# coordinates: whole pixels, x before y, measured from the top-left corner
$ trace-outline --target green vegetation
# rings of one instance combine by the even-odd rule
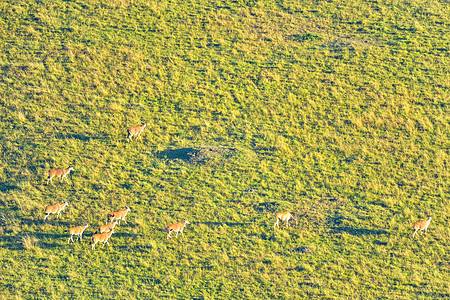
[[[0,106],[0,299],[280,299],[289,298],[368,299],[434,299],[450,297],[449,161],[450,7],[447,1],[277,1],[53,0],[0,2]],[[107,246],[91,250],[90,236],[105,221],[107,213],[127,206],[132,207],[126,222],[117,227]],[[298,227],[274,229],[274,213],[289,210],[298,216]],[[46,185],[49,170],[70,165],[75,166],[68,183],[55,178],[53,185]],[[165,226],[186,219],[191,222],[177,239],[166,240]],[[44,223],[44,206],[68,200],[69,204],[58,221],[54,214]],[[85,221],[90,224],[81,243],[67,244],[69,227],[83,225]],[[148,122],[141,141],[128,143],[125,128],[139,125],[141,120]],[[427,235],[412,238],[414,222],[427,219],[428,214],[433,216]]]

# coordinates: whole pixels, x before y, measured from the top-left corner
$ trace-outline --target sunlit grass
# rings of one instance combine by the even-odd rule
[[[216,299],[315,298],[353,299],[390,298],[434,299],[448,298],[449,208],[448,138],[449,126],[448,36],[449,8],[442,3],[396,2],[232,1],[135,1],[17,1],[0,3],[0,105],[1,132],[0,141],[0,263],[2,286],[0,297],[7,299],[57,298]],[[107,213],[130,206],[127,222],[118,226],[108,245],[91,250],[91,236],[106,220]],[[298,226],[273,230],[275,212],[291,211],[299,218]],[[46,185],[49,169],[66,167],[70,163],[75,169],[62,184],[57,178],[52,185]],[[55,215],[43,223],[45,206],[66,200],[70,204],[57,220]],[[185,218],[191,222],[177,239],[167,240],[167,224],[180,222]],[[67,244],[68,228],[89,223],[82,242]],[[412,238],[412,223],[434,216],[427,235]],[[148,123],[140,141],[127,142],[126,128],[139,125],[143,121]]]

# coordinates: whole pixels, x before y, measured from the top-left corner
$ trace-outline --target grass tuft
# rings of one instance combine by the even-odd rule
[[[30,236],[26,235],[28,236],[23,236],[21,240],[21,243],[24,249],[28,251],[36,251],[39,249],[38,242],[39,240],[34,236]]]

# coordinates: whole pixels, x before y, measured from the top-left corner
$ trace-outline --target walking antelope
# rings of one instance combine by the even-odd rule
[[[114,232],[114,229],[110,230],[110,231],[97,234],[94,234],[92,237],[92,242],[93,242],[92,246],[92,250],[96,249],[95,248],[95,245],[99,242],[103,242],[103,244],[102,248],[104,247],[105,243],[109,245],[108,239],[109,239]]]
[[[134,136],[136,136],[136,140],[138,140],[140,137],[142,140],[141,135],[141,134],[146,126],[146,123],[142,122],[143,123],[139,126],[131,127],[127,129],[127,132],[128,134],[127,138],[131,143],[133,135]]]
[[[52,183],[52,178],[55,177],[61,177],[61,181],[62,183],[64,178],[69,182],[67,178],[67,175],[69,175],[70,171],[74,171],[74,169],[70,164],[69,167],[65,169],[65,168],[58,169],[54,169],[49,171],[49,175],[47,183],[47,186],[49,182]]]
[[[83,232],[90,226],[87,224],[83,226],[74,227],[69,229],[69,234],[71,235],[68,241],[68,244],[70,244],[70,240],[72,240],[72,242],[74,242],[73,237],[73,235],[77,235],[77,242],[79,238],[81,242],[82,240],[82,236]]]
[[[427,230],[432,218],[430,215],[428,220],[424,220],[419,222],[415,222],[413,225],[414,230],[413,237],[414,239],[415,234],[419,231],[417,230],[421,230],[421,236],[424,230],[426,235],[427,231]]]
[[[58,219],[63,209],[67,206],[68,206],[68,202],[66,201],[63,203],[59,203],[45,207],[45,213],[47,214],[44,219],[44,221],[48,218],[50,214],[57,214],[57,217]]]
[[[176,233],[176,239],[178,234],[180,231],[181,233],[184,237],[183,230],[185,228],[186,224],[191,224],[185,218],[184,221],[180,223],[172,224],[168,225],[168,234],[167,239],[171,238],[170,236],[173,231],[177,232]]]
[[[107,221],[106,223],[112,222],[116,220],[119,224],[118,225],[120,226],[120,220],[124,220],[124,221],[127,225],[126,219],[127,213],[132,210],[127,206],[125,206],[126,208],[125,210],[115,211],[117,212],[112,212],[108,213],[107,217]]]
[[[113,221],[115,222],[111,222],[106,224],[99,227],[99,233],[107,232],[115,228],[116,224],[117,224],[117,220]]]
[[[287,212],[276,213],[275,216],[276,217],[276,221],[274,224],[274,228],[277,227],[279,228],[279,221],[286,221],[286,227],[289,227],[289,220],[291,219],[295,220],[297,226],[298,224],[298,222],[296,217],[295,217],[290,213],[286,211]]]

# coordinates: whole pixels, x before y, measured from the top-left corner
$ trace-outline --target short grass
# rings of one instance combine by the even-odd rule
[[[0,298],[9,299],[261,299],[265,298],[390,299],[434,299],[450,297],[449,161],[450,9],[447,1],[213,1],[75,0],[9,1],[0,2],[0,142]],[[127,224],[121,223],[107,246],[91,251],[90,237],[109,212],[120,209],[131,206]],[[299,226],[273,230],[274,212],[289,210],[299,217]],[[75,169],[68,182],[46,185],[48,169],[66,167],[70,162]],[[66,200],[70,203],[58,221],[53,214],[44,224],[44,206]],[[427,235],[412,239],[412,223],[430,215],[434,216]],[[142,120],[148,123],[141,142],[126,142],[126,127],[139,125]],[[184,236],[167,240],[166,225],[189,219]],[[67,244],[69,227],[90,223],[82,242]]]

